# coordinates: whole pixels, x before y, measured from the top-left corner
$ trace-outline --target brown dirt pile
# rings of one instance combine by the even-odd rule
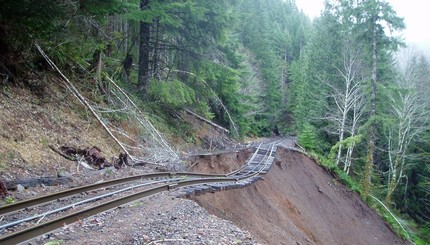
[[[220,192],[193,197],[200,205],[206,208],[212,213],[222,218],[233,221],[241,227],[246,229],[262,242],[269,244],[397,244],[406,244],[408,243],[398,238],[373,210],[363,203],[359,196],[338,182],[321,167],[317,165],[314,161],[299,153],[282,149],[278,149],[275,163],[264,179],[247,188]]]

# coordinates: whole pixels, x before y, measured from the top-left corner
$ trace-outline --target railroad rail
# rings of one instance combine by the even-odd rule
[[[0,244],[17,244],[55,230],[69,224],[94,215],[154,194],[175,189],[181,191],[182,195],[198,194],[202,192],[213,192],[235,188],[241,188],[251,184],[260,179],[271,167],[278,146],[283,140],[271,141],[273,142],[261,143],[255,147],[255,151],[242,167],[228,174],[209,174],[178,172],[166,172],[145,174],[127,177],[84,186],[31,199],[0,207]]]

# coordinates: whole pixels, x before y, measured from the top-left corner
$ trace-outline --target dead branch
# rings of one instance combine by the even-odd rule
[[[176,157],[178,157],[176,153],[175,153],[164,139],[158,130],[156,130],[154,126],[144,117],[142,112],[137,106],[124,91],[124,90],[119,87],[111,78],[107,77],[106,77],[111,84],[121,92],[136,110],[142,117],[146,124],[148,124],[151,130],[149,131],[153,138],[158,140],[161,141],[162,145],[163,145]],[[143,122],[142,121],[138,119],[140,123],[144,126],[145,126]],[[153,134],[151,133],[155,131],[155,135]],[[156,136],[154,135],[158,136],[159,137],[154,137]]]
[[[114,140],[127,155],[129,155],[128,151],[123,147],[121,143],[110,131],[105,124],[86,100],[78,91],[75,87],[70,81],[59,69],[55,64],[45,53],[38,44],[35,44],[36,47],[41,54],[52,68],[58,72],[63,79],[64,82],[67,86],[72,92],[80,101],[82,103],[89,109],[103,127]]]
[[[68,160],[73,161],[77,161],[77,159],[76,158],[65,154],[51,145],[47,146],[56,153],[60,155]]]
[[[214,123],[209,120],[204,118],[193,112],[187,109],[184,109],[184,111],[191,115],[195,116],[198,119],[206,123],[223,132],[223,133],[227,133],[228,135],[229,131],[230,130],[225,129],[225,128]]]

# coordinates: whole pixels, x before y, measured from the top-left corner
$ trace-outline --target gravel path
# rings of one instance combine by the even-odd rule
[[[130,204],[125,207],[115,209],[89,218],[60,229],[53,233],[47,234],[30,242],[33,244],[71,244],[184,244],[260,244],[246,231],[242,230],[229,221],[223,220],[209,213],[193,201],[184,199],[176,198],[166,193],[162,193]]]

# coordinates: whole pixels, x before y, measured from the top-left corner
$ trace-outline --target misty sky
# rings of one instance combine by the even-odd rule
[[[409,45],[416,46],[427,55],[430,55],[430,32],[427,27],[428,23],[430,23],[430,15],[428,6],[430,2],[422,0],[388,0],[400,17],[403,17],[406,24],[406,29],[401,33],[405,40]],[[312,18],[318,16],[323,8],[323,4],[324,0],[296,0],[297,6],[305,12],[309,16]]]

